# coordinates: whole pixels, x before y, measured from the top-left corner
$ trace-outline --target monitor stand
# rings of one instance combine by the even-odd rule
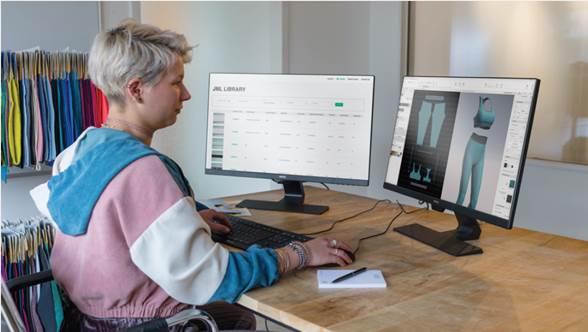
[[[393,229],[397,232],[450,254],[454,256],[462,256],[480,254],[484,251],[480,248],[469,244],[463,241],[480,239],[481,229],[476,219],[474,218],[457,213],[455,213],[458,223],[457,229],[443,232],[439,232],[419,224],[410,224]]]
[[[321,214],[329,210],[329,206],[313,205],[304,204],[305,195],[303,185],[301,181],[276,181],[284,185],[284,198],[277,202],[272,201],[250,200],[244,200],[237,205],[237,207],[242,207],[251,209],[266,210],[312,214]]]

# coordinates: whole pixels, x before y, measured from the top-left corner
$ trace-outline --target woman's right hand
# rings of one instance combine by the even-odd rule
[[[347,253],[353,251],[347,243],[330,237],[319,237],[303,243],[311,253],[310,261],[308,262],[307,266],[317,266],[334,263],[340,266],[345,266],[352,263],[352,260]]]

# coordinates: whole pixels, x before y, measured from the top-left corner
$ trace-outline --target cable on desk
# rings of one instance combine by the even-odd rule
[[[429,208],[429,203],[426,203],[426,208],[418,208],[411,211],[407,212],[402,204],[397,200],[395,201],[403,213],[407,214],[411,214],[425,209],[428,210]],[[425,202],[423,201],[418,201],[419,206],[420,205],[425,204]]]
[[[388,224],[386,228],[383,232],[368,236],[361,238],[358,240],[358,244],[356,250],[352,253],[355,255],[360,248],[361,241],[371,238],[375,237],[380,236],[387,233],[387,232],[395,220],[405,212],[400,211],[400,212],[393,217]]]
[[[372,207],[365,210],[359,212],[353,215],[335,221],[331,223],[331,225],[327,229],[315,232],[309,233],[300,233],[303,235],[308,235],[306,236],[320,234],[332,230],[336,224],[343,222],[347,220],[351,219],[375,209],[377,205],[383,202],[392,203],[389,199],[385,199],[383,200],[378,200]]]
[[[423,208],[418,208],[411,211],[407,211],[405,210],[403,205],[397,200],[396,199],[396,204],[400,207],[401,211],[392,218],[389,222],[385,230],[382,232],[361,238],[358,241],[357,247],[353,253],[355,255],[360,248],[361,241],[379,236],[386,234],[395,220],[399,218],[401,215],[406,214],[410,214],[418,212],[424,210],[428,210],[429,206],[427,202],[427,206]],[[419,202],[419,204],[423,204],[421,203]]]

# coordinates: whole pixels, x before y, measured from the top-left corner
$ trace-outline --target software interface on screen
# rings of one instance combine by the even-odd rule
[[[403,84],[386,179],[386,183],[425,194],[429,196],[508,220],[510,215],[526,134],[536,81],[527,79],[434,78],[428,77],[406,77]]]
[[[248,74],[211,74],[209,85],[208,130],[206,165],[207,169],[350,179],[367,181],[369,173],[373,88],[374,78],[369,76],[293,75]]]

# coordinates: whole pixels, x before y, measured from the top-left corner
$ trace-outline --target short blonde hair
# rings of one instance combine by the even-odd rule
[[[125,20],[113,29],[100,33],[96,36],[90,51],[88,68],[90,77],[94,84],[103,91],[111,102],[124,102],[125,88],[129,81],[134,78],[139,78],[144,84],[151,85],[157,84],[161,78],[163,73],[173,66],[178,55],[185,64],[191,61],[191,49],[184,35],[168,30],[163,30],[154,26],[138,23],[132,20]]]

